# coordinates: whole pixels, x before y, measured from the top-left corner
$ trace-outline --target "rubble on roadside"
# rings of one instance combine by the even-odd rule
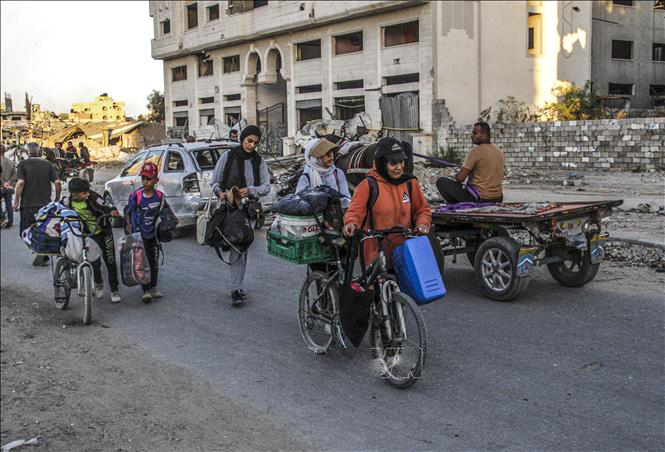
[[[665,250],[657,248],[618,242],[609,242],[605,247],[605,260],[623,264],[629,267],[648,267],[658,272],[665,272]]]

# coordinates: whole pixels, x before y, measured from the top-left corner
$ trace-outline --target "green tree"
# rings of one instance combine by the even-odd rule
[[[164,97],[162,93],[157,90],[153,90],[147,97],[148,103],[146,106],[149,112],[146,117],[147,121],[160,123],[164,121],[165,115],[165,110]]]
[[[597,94],[590,81],[586,80],[584,87],[577,87],[575,83],[565,82],[558,85],[552,89],[552,93],[558,98],[556,102],[546,103],[543,108],[543,112],[549,119],[564,120],[575,120],[602,119],[604,116],[604,110],[602,100]]]

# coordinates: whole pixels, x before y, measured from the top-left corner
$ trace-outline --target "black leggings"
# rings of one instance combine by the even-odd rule
[[[159,255],[158,243],[156,237],[149,239],[143,238],[143,242],[147,258],[150,266],[151,274],[151,282],[148,284],[142,286],[143,290],[146,291],[152,288],[156,288],[158,277],[158,265],[159,267],[158,259]]]
[[[442,177],[437,180],[436,185],[439,192],[446,202],[449,204],[464,202],[493,202],[498,203],[503,202],[503,196],[497,197],[499,198],[487,199],[481,198],[480,200],[476,200],[475,198],[462,184],[451,178],[446,177]]]
[[[101,284],[103,281],[101,270],[101,261],[104,261],[106,266],[109,280],[109,285],[112,292],[118,291],[119,284],[117,267],[115,253],[114,239],[112,234],[99,233],[91,237],[100,247],[102,254],[102,258],[96,261],[92,263],[95,284]]]

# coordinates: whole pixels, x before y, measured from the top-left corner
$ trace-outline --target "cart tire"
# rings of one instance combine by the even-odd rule
[[[560,262],[548,264],[548,269],[553,278],[561,285],[567,287],[581,287],[594,279],[600,267],[600,263],[592,264],[590,253],[586,253],[582,256],[580,250],[568,250],[572,253],[576,255],[576,259],[571,259]],[[546,253],[549,257],[554,254],[549,248]]]
[[[501,227],[496,227],[498,228],[492,229],[491,237],[497,236],[502,237],[510,237],[509,232],[505,228]],[[475,267],[475,258],[478,247],[476,250],[471,252],[466,253],[468,260],[472,267]],[[477,248],[479,244],[483,242],[482,241],[476,240],[469,243],[476,243]]]
[[[527,287],[530,280],[529,276],[517,277],[517,254],[520,247],[515,240],[509,237],[492,237],[481,244],[476,253],[474,266],[476,280],[486,296],[492,300],[506,302],[511,301],[520,296]]]

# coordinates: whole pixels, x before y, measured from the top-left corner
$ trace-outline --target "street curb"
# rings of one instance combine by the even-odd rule
[[[611,242],[620,243],[625,243],[644,246],[657,248],[665,250],[665,243],[647,240],[639,239],[626,238],[616,237],[610,237],[607,242],[613,243]]]

